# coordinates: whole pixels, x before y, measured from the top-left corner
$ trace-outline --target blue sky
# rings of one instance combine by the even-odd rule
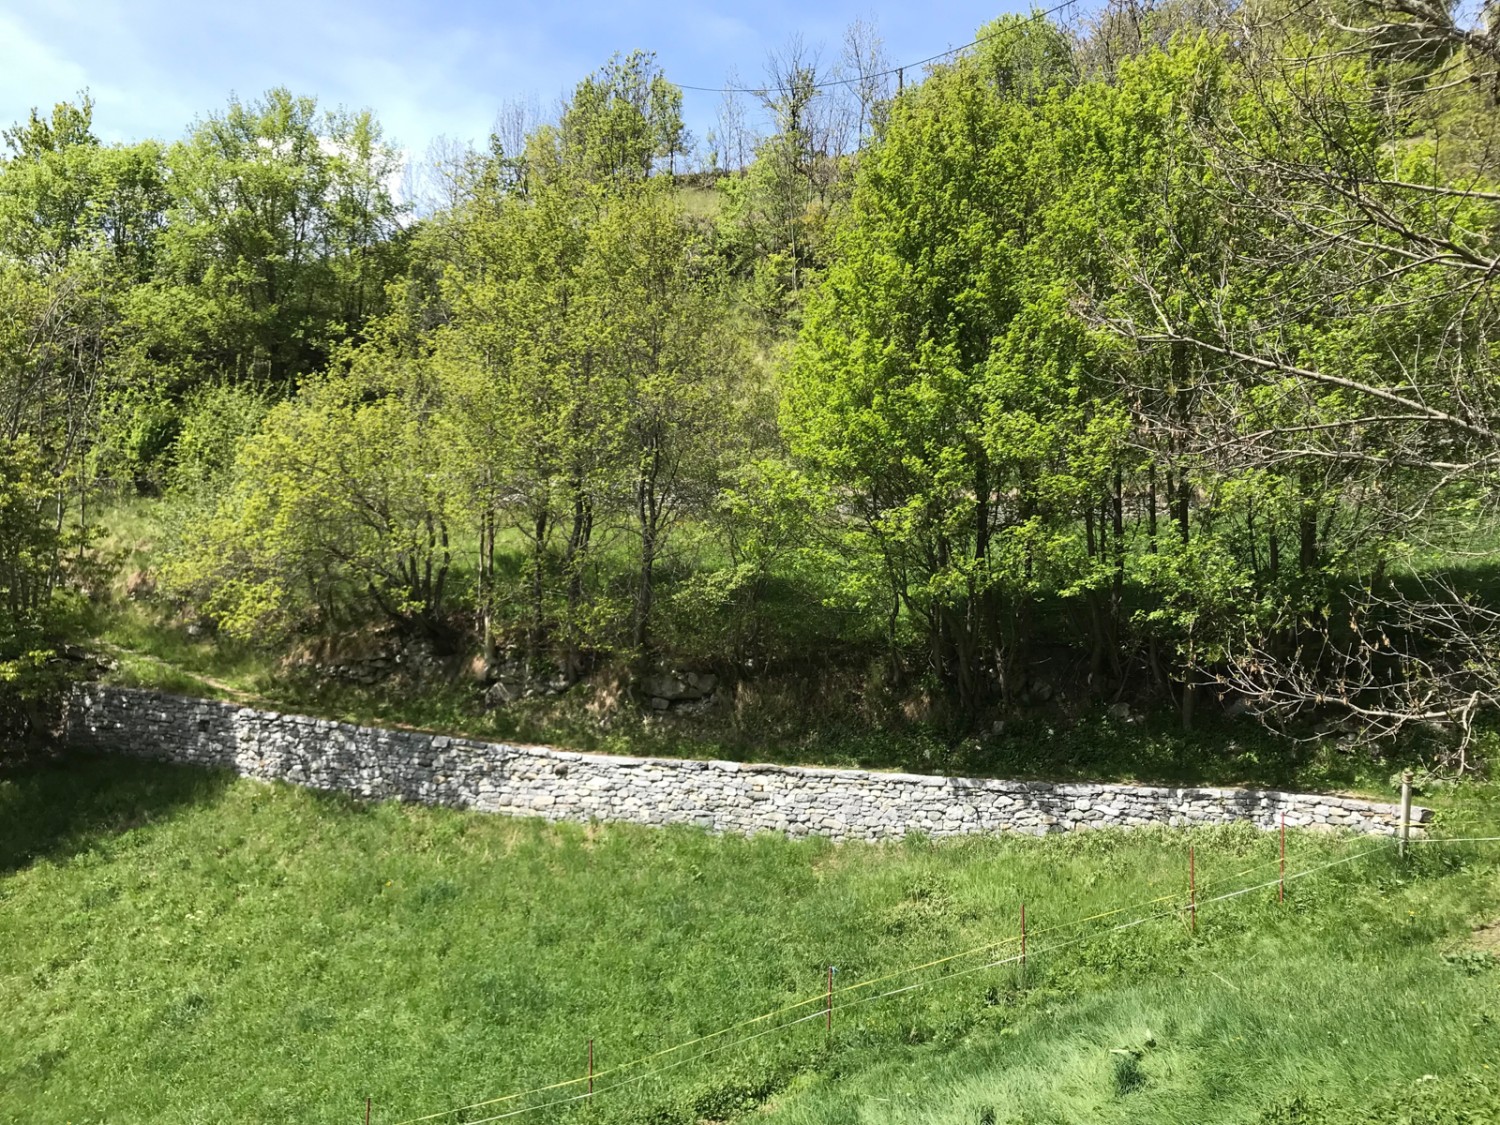
[[[478,3],[461,0],[429,8],[409,0],[262,0],[256,3],[189,3],[161,0],[0,0],[0,123],[7,124],[88,87],[96,100],[95,129],[105,140],[176,139],[194,118],[222,107],[232,92],[248,99],[277,84],[317,96],[324,105],[372,109],[396,143],[419,157],[436,136],[481,142],[503,100],[534,98],[546,108],[617,50],[653,49],[671,80],[718,87],[733,68],[751,85],[760,77],[767,53],[798,32],[809,46],[824,45],[824,60],[836,59],[843,30],[856,16],[874,22],[894,63],[912,61],[968,41],[977,25],[1004,12],[1030,10],[1026,2],[922,4],[882,2],[803,4],[766,0],[751,6],[722,3]],[[691,91],[684,96],[688,125],[699,138],[714,122],[718,97]]]

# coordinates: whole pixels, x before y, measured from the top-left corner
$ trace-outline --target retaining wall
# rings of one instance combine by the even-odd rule
[[[345,792],[367,799],[395,799],[556,820],[696,825],[714,831],[879,840],[919,831],[933,837],[996,832],[1045,833],[1119,826],[1220,824],[1246,820],[1264,829],[1286,824],[1393,836],[1399,823],[1399,806],[1352,799],[1257,790],[1021,782],[723,762],[616,757],[364,727],[140,690],[94,685],[76,690],[69,704],[68,734],[70,745],[232,770],[241,775]],[[1414,825],[1430,820],[1429,810],[1413,808]]]

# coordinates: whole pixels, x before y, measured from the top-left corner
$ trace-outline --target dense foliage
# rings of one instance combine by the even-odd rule
[[[773,131],[751,138],[730,101],[697,173],[677,90],[645,52],[618,57],[579,84],[557,116],[442,162],[443,202],[412,213],[391,192],[395,158],[374,120],[277,91],[198,121],[179,144],[101,145],[85,98],[15,127],[0,175],[0,361],[17,495],[51,472],[43,519],[12,554],[66,588],[62,543],[84,536],[101,487],[164,495],[172,533],[159,567],[165,598],[228,636],[276,648],[377,626],[554,683],[678,662],[713,669],[730,683],[838,666],[877,722],[922,712],[961,730],[1054,697],[1165,704],[1188,726],[1205,700],[1251,709],[1274,726],[1331,716],[1368,735],[1441,730],[1464,758],[1475,724],[1500,701],[1500,608],[1484,598],[1488,561],[1474,535],[1489,522],[1500,446],[1496,384],[1500,217],[1494,31],[1430,4],[1351,0],[1330,17],[1277,4],[1112,6],[1082,30],[1011,16],[983,27],[976,45],[888,89],[869,29],[852,28],[835,86],[800,49],[776,57],[762,95]],[[45,663],[46,645],[17,641],[15,659]]]

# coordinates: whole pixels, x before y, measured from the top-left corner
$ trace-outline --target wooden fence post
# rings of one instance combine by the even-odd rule
[[[1194,847],[1190,844],[1189,851],[1190,910],[1190,926],[1191,932],[1196,933],[1196,895],[1195,872],[1195,858]]]
[[[1406,854],[1410,828],[1411,812],[1412,781],[1413,777],[1411,769],[1405,769],[1402,775],[1401,798],[1401,819],[1398,849],[1399,855],[1404,858]]]
[[[1027,933],[1025,901],[1020,904],[1020,955],[1022,988],[1025,988],[1027,955]]]
[[[831,1042],[831,1024],[833,1005],[833,987],[834,967],[829,965],[827,975],[826,1023],[825,1032],[825,1040]]]

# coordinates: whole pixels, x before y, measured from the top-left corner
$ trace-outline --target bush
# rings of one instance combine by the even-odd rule
[[[197,391],[185,404],[173,451],[173,463],[169,478],[171,488],[179,493],[196,494],[220,488],[232,470],[241,443],[258,428],[269,408],[264,397],[252,388],[229,385],[216,385]]]
[[[58,484],[35,443],[24,439],[0,444],[0,744],[33,743],[46,737],[55,728],[68,683],[75,677],[74,666],[60,657],[59,651],[78,628],[78,615],[61,589],[64,552],[77,540],[60,526]]]
[[[162,571],[169,588],[192,601],[232,638],[265,641],[283,639],[310,625],[349,625],[384,617],[402,628],[441,629],[450,559],[446,489],[433,443],[422,438],[427,418],[403,387],[391,392],[353,380],[332,378],[310,385],[297,397],[268,412],[255,432],[240,442],[233,432],[255,409],[242,395],[233,402],[241,419],[210,423],[206,414],[215,398],[206,395],[189,449],[202,452],[196,468],[209,473],[236,446],[232,485],[216,498],[211,512],[187,531]]]

